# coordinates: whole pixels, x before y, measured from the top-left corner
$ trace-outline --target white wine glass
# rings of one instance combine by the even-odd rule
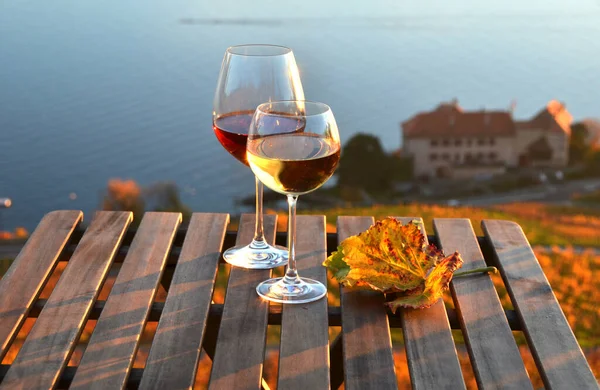
[[[278,101],[261,104],[256,110],[250,128],[247,144],[247,156],[249,164],[256,177],[269,188],[287,196],[289,208],[288,231],[288,239],[289,263],[284,277],[269,279],[258,285],[256,289],[258,294],[266,300],[282,303],[305,303],[317,300],[325,296],[327,292],[326,286],[315,280],[299,277],[297,269],[295,252],[296,230],[296,204],[299,196],[313,191],[322,186],[333,174],[338,164],[340,156],[340,141],[337,125],[332,111],[326,104],[306,101]]]
[[[241,45],[229,47],[225,52],[214,98],[213,113],[213,130],[221,145],[240,162],[247,166],[246,151],[246,144],[250,123],[257,106],[265,101],[295,99],[305,99],[299,73],[292,50],[286,47],[271,45]],[[256,218],[254,239],[247,245],[236,246],[226,250],[223,255],[225,261],[235,266],[252,269],[267,269],[287,264],[288,252],[285,248],[271,245],[266,242],[263,231],[263,184],[256,178]]]

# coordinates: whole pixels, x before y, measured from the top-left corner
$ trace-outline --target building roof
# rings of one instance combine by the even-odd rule
[[[408,138],[457,137],[467,137],[511,136],[515,134],[515,125],[509,113],[500,111],[487,111],[465,112],[456,104],[443,103],[433,111],[419,114],[408,120],[402,123],[404,137]]]
[[[556,100],[551,100],[542,110],[531,119],[527,121],[521,121],[517,122],[517,129],[544,129],[553,132],[565,132],[570,135],[571,131],[572,116],[566,109],[564,104]]]
[[[514,121],[509,111],[483,111],[464,112],[456,101],[440,104],[435,110],[419,114],[402,123],[403,135],[406,138],[471,137],[506,136],[513,136],[518,131],[524,129],[545,129],[552,132],[571,132],[570,125],[573,119],[564,104],[553,99],[536,115],[532,119],[524,121]]]

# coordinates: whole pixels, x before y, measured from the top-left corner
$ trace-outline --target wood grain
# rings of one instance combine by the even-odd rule
[[[3,359],[12,341],[16,336],[30,309],[53,270],[63,249],[76,226],[81,222],[83,215],[81,211],[55,211],[45,215],[6,273],[0,280],[0,361]]]
[[[397,389],[397,384],[388,319],[384,306],[384,295],[375,291],[357,290],[341,287],[341,314],[343,338],[344,372],[345,389],[350,390],[375,389],[373,390]],[[348,237],[359,233],[369,228],[374,222],[373,217],[338,217],[337,224],[338,238],[340,242]]]
[[[453,279],[450,286],[478,386],[481,389],[532,389],[531,383],[490,275],[482,273]],[[464,262],[460,272],[487,266],[469,219],[434,219],[434,228],[440,242],[441,247],[448,256],[458,250]]]
[[[70,388],[75,389],[111,389],[124,388],[136,353],[141,334],[144,328],[156,290],[165,266],[168,253],[182,218],[180,213],[162,213],[150,212],[145,214],[96,325]]]
[[[195,381],[198,361],[213,291],[221,251],[229,218],[229,214],[215,214],[193,213],[176,267],[147,361],[140,385],[140,389],[187,389],[192,387]]]
[[[447,314],[443,301],[439,301],[427,309],[401,309],[401,318],[410,377],[413,389],[464,389],[465,385]],[[399,217],[400,221],[405,224],[415,220],[419,222],[426,241],[427,237],[422,219],[410,217]]]
[[[278,388],[303,390],[310,389],[329,389],[329,351],[327,298],[318,301],[301,305],[283,305],[278,381]],[[317,280],[327,286],[327,273],[322,264],[327,256],[325,225],[325,216],[297,216],[297,243],[296,251],[299,276]]]
[[[491,242],[503,280],[516,311],[523,325],[525,335],[546,388],[551,389],[598,389],[599,387],[580,347],[577,342],[542,269],[521,227],[514,222],[497,220],[486,220],[481,223],[487,239]]]
[[[86,231],[72,257],[3,381],[0,385],[0,389],[45,389],[54,387],[74,348],[116,252],[126,230],[132,219],[131,212],[113,212],[103,211],[97,213]]]
[[[214,389],[257,389],[261,388],[261,382],[265,348],[269,301],[261,299],[256,292],[256,286],[261,282],[269,278],[271,274],[271,270],[252,270],[232,266],[225,298],[223,315],[221,320],[210,379],[209,388]],[[240,245],[249,243],[253,237],[254,229],[254,215],[245,214],[241,217],[236,244]],[[276,224],[276,215],[264,215],[264,231],[266,239],[269,243],[274,243]]]

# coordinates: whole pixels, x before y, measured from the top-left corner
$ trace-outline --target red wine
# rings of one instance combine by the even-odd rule
[[[223,115],[214,120],[213,124],[213,128],[218,140],[225,149],[239,161],[248,166],[249,164],[247,159],[246,146],[248,136],[248,132],[254,115],[254,111],[241,111]],[[275,133],[300,133],[304,131],[305,121],[296,117],[291,116],[289,117],[263,117],[261,123],[261,135],[268,135],[270,132]]]
[[[246,144],[248,136],[248,131],[253,117],[254,111],[240,111],[220,116],[213,121],[213,128],[218,140],[225,149],[239,161],[248,166],[246,154]]]

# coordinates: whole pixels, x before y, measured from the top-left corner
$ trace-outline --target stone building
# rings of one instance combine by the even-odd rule
[[[509,111],[476,111],[466,112],[455,102],[441,104],[432,111],[417,114],[401,124],[404,154],[413,156],[414,177],[437,177],[468,178],[478,176],[489,176],[504,173],[508,167],[564,167],[568,162],[571,116],[562,103],[552,100],[536,115],[528,121],[515,121]]]

